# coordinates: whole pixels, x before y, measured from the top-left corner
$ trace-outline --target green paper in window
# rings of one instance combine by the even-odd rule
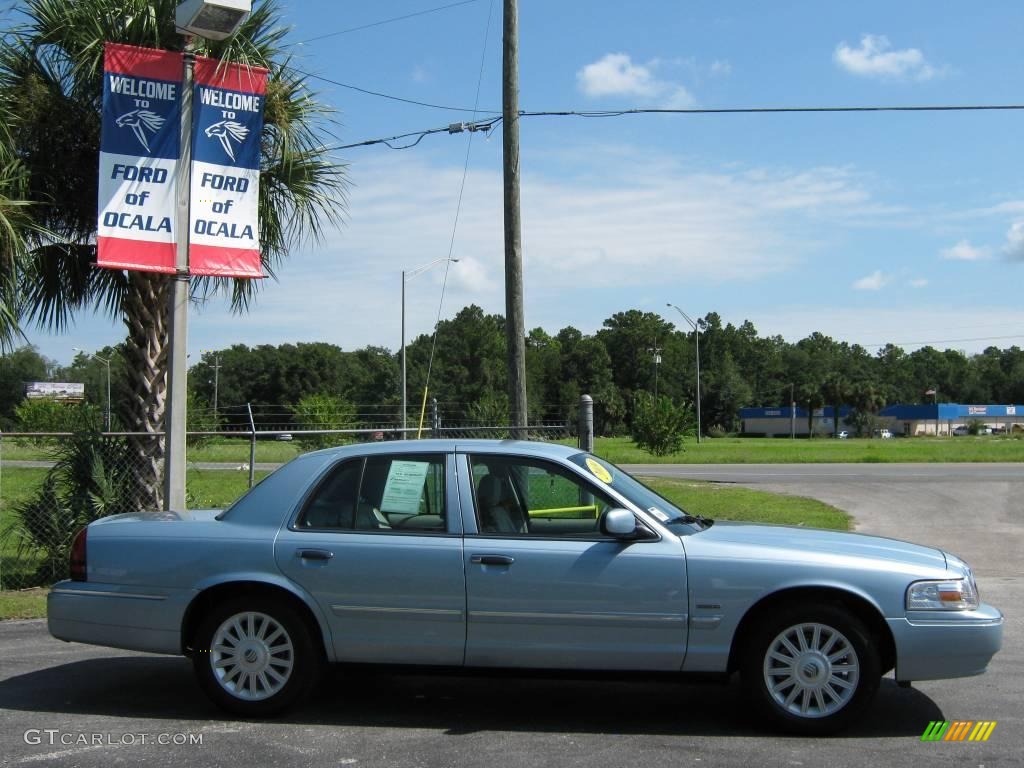
[[[381,511],[387,513],[418,514],[424,486],[430,462],[422,461],[393,461],[390,467],[381,504]]]

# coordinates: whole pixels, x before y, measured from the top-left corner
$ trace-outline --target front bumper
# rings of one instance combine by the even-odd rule
[[[966,612],[909,612],[905,618],[886,619],[895,641],[896,655],[895,677],[897,681],[931,680],[971,676],[983,673],[991,659],[1001,648],[1004,616],[998,609],[983,603],[977,610]]]

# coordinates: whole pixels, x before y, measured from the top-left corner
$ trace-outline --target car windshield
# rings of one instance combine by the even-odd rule
[[[615,490],[639,508],[645,510],[671,531],[678,534],[691,534],[710,526],[714,521],[697,515],[692,515],[663,497],[617,466],[595,456],[585,453],[581,453],[568,457],[570,461],[579,466],[601,482]]]

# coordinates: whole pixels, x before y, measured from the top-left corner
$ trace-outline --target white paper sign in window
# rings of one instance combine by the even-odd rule
[[[392,513],[418,514],[427,473],[431,462],[421,461],[393,461],[390,467],[381,504],[381,511]]]

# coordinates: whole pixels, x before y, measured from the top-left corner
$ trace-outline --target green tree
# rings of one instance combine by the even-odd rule
[[[0,357],[0,429],[9,429],[13,424],[16,409],[25,398],[25,384],[32,381],[47,381],[53,366],[52,362],[40,355],[34,347],[25,346]]]
[[[688,405],[675,406],[668,397],[660,395],[656,398],[652,393],[641,392],[636,395],[633,412],[632,433],[635,443],[641,448],[655,455],[661,456],[677,452],[682,448],[685,433],[692,432],[695,424],[693,412]]]
[[[294,407],[295,425],[302,430],[330,430],[351,429],[356,427],[356,418],[351,404],[339,397],[325,394],[316,394],[303,397]],[[319,435],[303,435],[298,438],[301,444],[310,449],[326,448],[349,442],[349,438],[336,434],[321,434]]]
[[[163,433],[168,357],[168,303],[172,279],[160,274],[96,269],[97,154],[99,146],[104,41],[180,50],[185,40],[174,30],[174,12],[179,0],[24,0],[20,7],[26,22],[0,44],[0,104],[7,105],[10,117],[6,151],[21,162],[32,225],[53,233],[53,237],[27,236],[31,256],[20,270],[20,290],[27,307],[27,319],[52,330],[64,330],[80,312],[98,309],[123,320],[128,334],[123,350],[132,376],[132,396],[120,402],[123,422],[133,430],[156,435]],[[331,160],[320,135],[325,111],[308,89],[304,75],[289,67],[286,34],[275,0],[260,3],[238,33],[227,41],[206,43],[200,53],[219,59],[268,67],[270,71],[265,106],[260,165],[260,239],[263,267],[271,274],[295,244],[320,235],[324,223],[337,222],[343,209],[345,184],[343,168]],[[132,438],[138,472],[137,502],[142,506],[161,505],[162,440]],[[259,281],[243,280],[225,281],[195,280],[192,293],[201,296],[221,290],[230,294],[233,307],[240,312],[249,306]]]

